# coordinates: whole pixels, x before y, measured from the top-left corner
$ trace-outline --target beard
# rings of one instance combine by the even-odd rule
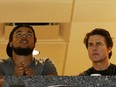
[[[17,47],[12,47],[13,51],[18,55],[25,56],[32,54],[33,50],[33,48],[28,48],[30,47],[24,48],[19,47],[15,48]]]

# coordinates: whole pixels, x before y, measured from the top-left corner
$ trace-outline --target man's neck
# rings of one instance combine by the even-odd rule
[[[14,53],[13,55],[13,59],[15,64],[20,64],[21,63],[25,65],[26,66],[30,65],[30,63],[31,63],[33,58],[32,54],[30,55],[25,56],[21,55],[18,55]]]
[[[101,70],[105,70],[110,66],[110,62],[109,61],[105,61],[103,62],[93,63],[93,65],[94,69],[100,71]]]

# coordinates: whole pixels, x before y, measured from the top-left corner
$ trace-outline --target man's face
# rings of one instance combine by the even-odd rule
[[[88,52],[90,59],[94,62],[101,62],[107,59],[108,59],[109,52],[111,51],[111,48],[107,48],[106,42],[104,37],[100,35],[94,35],[90,36],[90,37],[88,41]]]
[[[27,55],[31,54],[35,46],[34,39],[34,34],[32,30],[28,28],[24,27],[22,27],[18,29],[14,32],[13,37],[12,43],[11,41],[10,44],[12,44],[13,48],[13,50],[16,54],[23,55]]]

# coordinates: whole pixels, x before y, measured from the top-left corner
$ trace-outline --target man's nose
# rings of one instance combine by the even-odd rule
[[[93,45],[93,50],[96,50],[97,48],[97,46],[95,45]]]
[[[93,48],[95,50],[99,47],[96,45],[94,45]]]
[[[23,34],[22,37],[25,38],[27,37],[27,34]]]

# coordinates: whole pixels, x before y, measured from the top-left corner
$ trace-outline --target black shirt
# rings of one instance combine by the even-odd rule
[[[111,63],[109,67],[105,70],[101,70],[101,71],[96,70],[92,67],[85,71],[78,75],[81,76],[87,76],[85,75],[90,76],[91,74],[95,74],[108,75],[116,75],[116,65]]]

